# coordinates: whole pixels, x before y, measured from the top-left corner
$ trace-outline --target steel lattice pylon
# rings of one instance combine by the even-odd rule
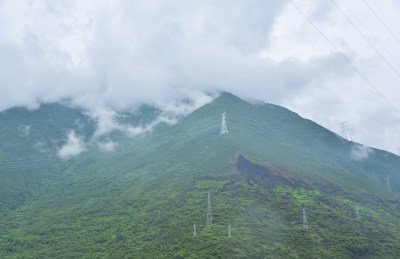
[[[306,211],[304,207],[303,209],[303,227],[304,229],[308,229],[308,224],[306,215]]]
[[[360,219],[359,210],[357,205],[355,206],[356,220],[359,221]]]
[[[212,218],[211,205],[210,196],[210,192],[208,192],[208,199],[207,214],[207,223],[205,224],[209,225],[212,225]]]
[[[228,131],[226,121],[225,112],[223,112],[222,115],[221,124],[221,128],[220,135],[228,134]]]
[[[389,192],[392,192],[391,188],[389,175],[386,175],[385,177],[387,189]]]

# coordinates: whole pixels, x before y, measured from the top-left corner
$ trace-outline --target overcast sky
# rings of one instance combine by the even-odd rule
[[[304,14],[300,13],[290,1],[278,0],[217,0],[192,1],[162,0],[130,1],[118,0],[34,0],[0,0],[0,110],[22,105],[33,108],[42,102],[52,102],[69,97],[77,104],[92,110],[133,108],[145,102],[166,108],[174,101],[187,97],[205,101],[203,93],[225,90],[247,99],[259,99],[284,106],[340,134],[340,123],[346,121],[351,129],[354,141],[397,153],[400,146],[400,113],[391,106],[400,107],[400,2],[396,0],[291,0]],[[310,21],[325,35],[320,34]],[[369,82],[361,77],[356,68]]]

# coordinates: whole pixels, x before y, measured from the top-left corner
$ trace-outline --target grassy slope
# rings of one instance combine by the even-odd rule
[[[0,257],[18,258],[97,257],[121,258],[126,257],[205,258],[209,257],[294,258],[334,258],[375,257],[395,258],[400,254],[399,207],[397,196],[386,192],[384,186],[384,174],[390,174],[393,190],[397,192],[399,180],[396,170],[399,164],[399,157],[377,150],[365,161],[350,160],[351,143],[342,140],[332,133],[310,121],[305,120],[284,108],[272,105],[251,105],[229,94],[223,94],[219,99],[199,109],[173,127],[163,125],[146,136],[125,140],[114,153],[105,154],[95,149],[83,154],[79,158],[59,166],[59,174],[33,197],[15,210],[2,210],[1,220]],[[246,170],[236,170],[235,159],[237,152],[241,152],[253,163],[264,165],[273,164],[298,180],[296,186],[279,181],[257,178],[245,177]],[[211,228],[206,226],[207,192],[211,193],[213,209],[213,224]],[[219,136],[220,113],[227,111],[229,135]],[[302,207],[306,207],[310,229],[302,230]],[[354,205],[359,206],[361,221],[355,221]],[[232,225],[232,238],[226,238],[228,223]],[[192,237],[193,221],[197,226],[197,238]]]

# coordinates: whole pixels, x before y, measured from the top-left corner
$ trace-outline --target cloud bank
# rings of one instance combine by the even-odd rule
[[[233,4],[228,1],[151,1],[144,3],[137,1],[101,1],[95,0],[83,1],[1,1],[0,49],[3,54],[0,65],[8,69],[0,71],[0,81],[4,94],[0,96],[0,110],[17,105],[34,106],[41,102],[57,101],[62,98],[72,97],[78,104],[90,107],[103,103],[115,109],[124,109],[143,103],[165,105],[172,100],[178,100],[194,94],[228,88],[234,85],[259,85],[266,80],[274,81],[272,73],[266,72],[271,69],[280,69],[268,61],[259,59],[257,52],[265,46],[275,16],[282,8],[284,1],[240,1]]]

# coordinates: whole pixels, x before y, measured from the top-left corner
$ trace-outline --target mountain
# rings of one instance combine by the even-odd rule
[[[348,141],[315,123],[279,106],[263,103],[251,104],[228,93],[222,93],[217,99],[182,118],[172,125],[161,122],[149,130],[132,137],[117,130],[99,140],[115,143],[114,149],[104,150],[94,139],[97,123],[83,111],[58,104],[47,104],[34,111],[15,108],[0,114],[0,258],[275,258],[398,258],[400,254],[400,197],[399,156]],[[119,122],[142,128],[160,115],[161,111],[145,105],[139,113],[126,113]],[[60,149],[69,142],[67,137],[72,131],[87,145],[79,155],[65,159],[60,158]],[[225,111],[228,134],[221,135],[221,116]],[[210,193],[212,225],[207,225],[208,193]],[[305,213],[308,228],[303,228],[303,208]],[[232,229],[228,239],[228,224]],[[197,236],[193,237],[194,222]]]

